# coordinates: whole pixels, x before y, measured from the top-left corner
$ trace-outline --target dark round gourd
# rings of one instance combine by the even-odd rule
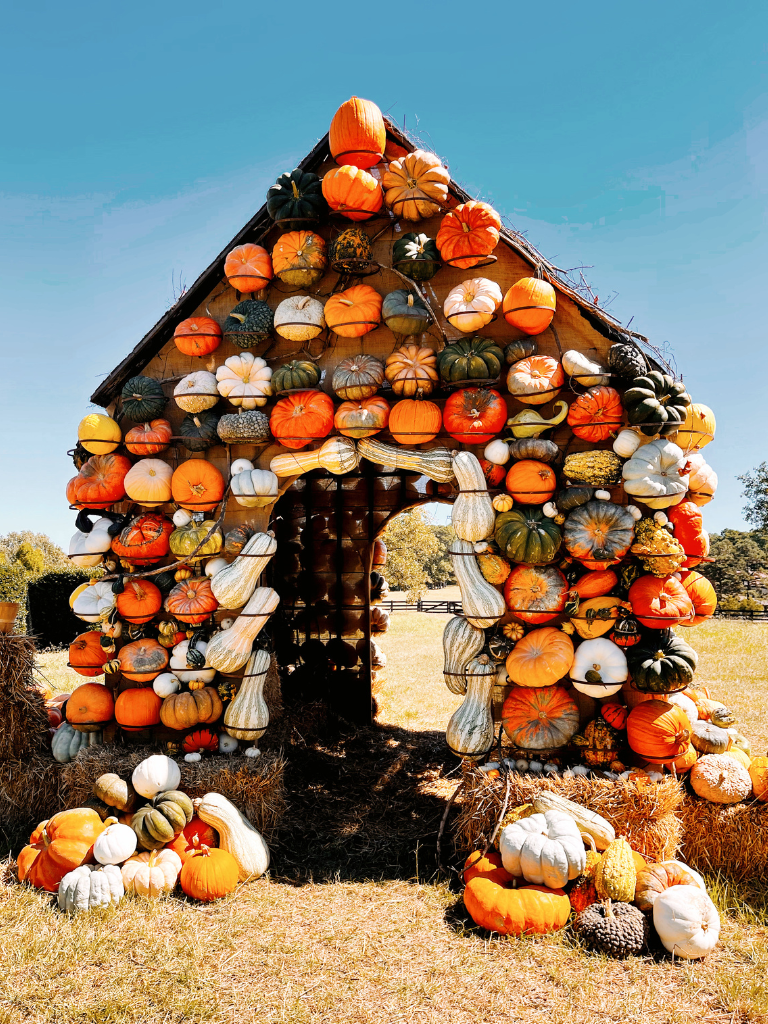
[[[144,376],[134,376],[124,385],[121,394],[123,412],[127,418],[137,422],[149,422],[160,417],[167,403],[167,399],[163,391],[162,385],[158,380]]]
[[[224,539],[224,553],[231,557],[239,555],[248,540],[253,536],[254,532],[252,528],[246,524],[239,524],[227,532]]]
[[[430,320],[429,311],[421,298],[414,292],[404,289],[396,289],[386,295],[383,301],[382,310],[382,318],[393,333],[405,335],[415,335],[422,334],[428,327]]]
[[[523,460],[532,459],[540,462],[551,463],[557,459],[560,453],[558,446],[552,441],[532,437],[516,439],[509,446],[510,457],[515,460]]]
[[[170,790],[160,793],[133,815],[131,825],[136,833],[139,847],[149,851],[159,849],[174,839],[192,819],[194,811],[192,802],[188,795],[179,791]]]
[[[504,350],[506,363],[510,365],[538,353],[538,345],[535,339],[531,338],[523,338],[509,343]]]
[[[273,395],[282,391],[311,388],[315,387],[320,382],[320,372],[316,364],[308,360],[293,360],[274,371],[271,380]]]
[[[647,693],[671,693],[685,689],[693,679],[698,659],[695,650],[681,637],[670,631],[664,637],[646,636],[639,644],[628,649],[627,654],[628,667],[637,690]]]
[[[553,519],[546,517],[539,507],[521,505],[497,516],[494,538],[502,553],[512,561],[530,565],[545,565],[553,561],[560,546],[562,538],[561,530]]]
[[[620,376],[632,378],[644,375],[648,369],[645,357],[639,348],[633,342],[616,342],[610,347],[608,359],[609,368]]]
[[[267,340],[274,326],[274,315],[272,310],[266,302],[252,299],[240,302],[232,310],[223,325],[223,339],[232,343],[243,350],[253,348]]]
[[[435,240],[424,234],[411,232],[407,232],[393,244],[392,257],[393,266],[408,277],[415,281],[426,281],[432,278],[442,266],[440,255]]]
[[[317,174],[297,169],[281,174],[267,192],[267,213],[286,230],[295,230],[314,225],[323,216],[327,213],[328,207],[322,193],[322,183]]]
[[[179,428],[179,435],[182,439],[181,444],[190,451],[195,452],[205,451],[213,445],[219,443],[220,439],[217,430],[220,416],[212,410],[207,410],[192,414],[187,414],[181,422]]]
[[[481,336],[476,336],[469,339],[455,342],[446,346],[439,354],[437,362],[438,370],[442,379],[449,382],[477,379],[493,379],[499,377],[504,361],[504,353],[498,344],[492,340]]]
[[[157,586],[165,596],[172,590],[176,583],[174,570],[169,570],[149,577],[151,581]]]
[[[329,260],[331,268],[338,273],[346,273],[365,272],[369,263],[373,258],[372,246],[369,236],[363,229],[352,227],[342,232],[339,236],[330,242],[329,249]]]
[[[236,413],[223,415],[219,420],[217,430],[219,438],[224,442],[230,444],[261,444],[267,442],[271,436],[269,425],[269,417],[264,413],[258,410],[245,410],[241,409]]]
[[[638,426],[641,432],[649,436],[659,434],[663,437],[677,432],[681,424],[685,421],[690,400],[682,381],[677,381],[671,376],[654,370],[633,380],[631,386],[624,394],[622,401],[631,425]]]
[[[645,946],[649,928],[648,921],[638,908],[626,903],[607,901],[592,904],[578,914],[573,923],[574,931],[587,947],[613,957],[623,957],[640,953]]]
[[[594,489],[587,487],[571,487],[563,490],[558,493],[554,500],[559,511],[564,512],[568,512],[580,506],[585,504],[592,499]]]

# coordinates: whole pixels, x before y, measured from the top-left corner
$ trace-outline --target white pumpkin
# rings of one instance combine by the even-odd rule
[[[578,384],[588,388],[594,386],[607,385],[610,381],[610,375],[604,367],[590,359],[578,350],[568,350],[562,355],[561,363],[564,370],[570,377],[575,378]]]
[[[179,691],[181,684],[179,679],[173,672],[165,672],[157,676],[153,681],[152,686],[155,693],[162,698],[169,696]]]
[[[239,504],[245,507],[263,507],[277,500],[279,483],[278,478],[271,470],[254,469],[232,475],[231,482],[232,493]]]
[[[596,698],[610,696],[618,692],[628,677],[628,670],[626,657],[622,649],[604,636],[595,639],[585,640],[578,646],[570,673],[574,688],[583,693]]]
[[[238,740],[225,732],[221,732],[219,736],[218,745],[219,753],[224,754],[232,754],[238,751],[239,745]]]
[[[175,761],[165,755],[155,754],[144,760],[137,765],[132,774],[132,784],[138,794],[148,799],[152,798],[161,792],[178,789],[181,779],[180,769]]]
[[[223,365],[217,368],[216,373],[218,392],[236,406],[240,406],[247,411],[266,404],[267,399],[272,393],[271,383],[272,370],[263,359],[246,351],[228,358]]]
[[[192,520],[192,513],[183,508],[179,508],[172,516],[172,520],[175,526],[180,528],[189,524]]]
[[[710,502],[716,494],[718,482],[717,474],[700,453],[694,453],[688,456],[689,474],[688,484],[689,488],[689,498],[700,506],[704,505]]]
[[[185,762],[190,763],[196,763],[202,761],[202,754],[199,752],[191,752],[184,755]]]
[[[74,614],[81,619],[87,622],[96,622],[106,619],[115,605],[116,596],[112,591],[112,584],[106,581],[80,585],[70,596],[70,605]]]
[[[696,705],[692,699],[683,692],[666,694],[663,698],[666,702],[674,704],[681,708],[685,713],[692,724],[698,720],[698,711]]]
[[[224,557],[219,556],[209,559],[205,566],[205,575],[212,579],[217,573],[226,568],[229,563],[227,561]]]
[[[251,758],[258,758],[261,754],[260,748],[254,747],[247,747],[244,752],[245,756]]]
[[[120,864],[127,860],[135,853],[137,846],[137,835],[133,828],[127,824],[118,823],[116,819],[111,819],[112,824],[108,824],[104,831],[97,837],[93,845],[93,853],[96,861],[102,864]]]
[[[622,429],[618,434],[614,441],[612,446],[614,453],[621,458],[628,459],[633,455],[641,445],[642,440],[639,434],[633,430],[629,429]]]
[[[712,951],[718,942],[720,931],[720,918],[717,909],[707,894],[695,885],[675,885],[658,894],[653,904],[653,924],[665,948],[676,956],[688,959],[698,959]]]
[[[91,531],[87,533],[77,530],[70,540],[69,551],[70,561],[75,565],[83,567],[91,567],[101,564],[105,553],[111,549],[112,537],[108,534],[108,530],[112,525],[112,521],[106,517],[102,517],[93,524]]]
[[[244,458],[240,458],[233,461],[230,468],[230,477],[233,477],[240,473],[253,470],[255,468],[253,463],[249,460]]]
[[[63,876],[58,889],[58,906],[60,910],[70,913],[76,913],[119,902],[125,894],[120,869],[114,864],[103,865],[84,864]]]
[[[280,336],[290,340],[302,342],[309,341],[317,337],[325,326],[324,306],[318,299],[304,295],[298,295],[287,298],[280,302],[274,314],[274,328]]]
[[[126,892],[133,892],[154,897],[173,890],[182,866],[181,859],[175,851],[168,848],[159,851],[145,852],[133,856],[122,866],[121,875]]]
[[[186,375],[176,386],[173,393],[177,405],[187,413],[197,413],[213,407],[219,400],[216,375],[208,371],[200,370]]]
[[[660,438],[637,449],[633,456],[624,466],[622,471],[624,490],[636,499],[655,509],[662,509],[676,504],[683,500],[688,489],[689,483],[688,460],[680,448],[672,442]]]
[[[207,662],[202,668],[187,665],[187,657],[190,641],[185,639],[172,649],[169,667],[173,674],[184,683],[197,682],[202,682],[206,684],[212,682],[215,676],[215,669],[210,667]],[[195,644],[195,649],[204,655],[206,654],[208,645],[206,641],[198,640]]]
[[[472,333],[480,330],[491,321],[502,300],[501,288],[496,282],[482,277],[463,281],[449,292],[444,302],[444,315],[452,326],[465,333]]]
[[[509,461],[510,457],[509,447],[506,442],[497,438],[489,443],[485,449],[483,455],[486,460],[497,465],[504,465]]]
[[[561,889],[568,881],[583,873],[587,864],[584,845],[578,826],[573,818],[560,811],[550,810],[542,814],[535,814],[512,823],[503,829],[499,841],[499,849],[505,870],[515,877],[523,877],[528,883]]]

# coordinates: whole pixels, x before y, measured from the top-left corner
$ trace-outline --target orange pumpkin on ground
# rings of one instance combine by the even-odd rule
[[[477,925],[500,934],[544,934],[561,928],[567,923],[571,910],[570,901],[562,890],[550,890],[540,886],[525,886],[514,889],[507,888],[512,879],[502,867],[497,866],[500,859],[495,852],[478,862],[476,853],[469,858],[465,875],[466,884],[463,899],[467,911]],[[472,871],[473,860],[476,865]]]
[[[517,362],[510,366],[507,376],[507,386],[510,394],[524,404],[539,405],[549,402],[556,398],[565,382],[565,378],[560,362],[548,356],[534,355]]]
[[[214,465],[204,459],[189,459],[178,466],[171,479],[172,499],[179,505],[192,511],[208,511],[215,508],[223,496],[225,485],[222,475]]]
[[[682,573],[680,581],[691,601],[693,606],[694,614],[692,618],[681,622],[681,626],[694,626],[699,624],[712,616],[717,608],[717,594],[711,582],[705,576],[695,571],[689,570]]]
[[[437,234],[436,243],[444,262],[456,268],[467,269],[484,262],[486,256],[492,253],[498,243],[501,224],[500,216],[489,204],[479,201],[469,201],[454,208],[444,216]]]
[[[589,571],[572,585],[571,589],[582,599],[588,599],[608,595],[618,582],[617,574],[611,569]]]
[[[508,609],[518,619],[529,624],[541,624],[557,617],[564,609],[569,588],[567,580],[557,569],[550,567],[538,567],[519,565],[510,574],[504,586],[504,596]]]
[[[404,399],[395,404],[391,411],[389,419],[389,429],[395,441],[406,446],[412,446],[428,442],[434,439],[440,431],[442,423],[442,414],[439,407],[434,402],[412,399]]]
[[[66,490],[66,498],[72,506],[79,509],[105,509],[125,498],[124,480],[131,467],[131,461],[125,456],[113,453],[105,455],[93,455],[83,464],[77,475],[68,482]]]
[[[125,447],[131,454],[141,456],[150,456],[164,451],[168,446],[173,435],[171,424],[166,419],[155,419],[148,423],[139,424],[131,428],[125,435]]]
[[[556,296],[554,288],[545,279],[526,277],[520,279],[508,289],[503,299],[502,312],[507,323],[529,335],[539,335],[551,324],[556,308]]]
[[[111,546],[114,554],[138,566],[145,566],[157,562],[169,553],[169,538],[175,527],[171,520],[159,514],[147,513],[134,518],[113,540]]]
[[[195,815],[191,820],[167,847],[177,853],[183,864],[196,851],[203,845],[213,848],[218,846],[218,836],[214,829]]]
[[[638,871],[635,894],[635,903],[641,911],[648,912],[653,909],[653,905],[657,897],[668,889],[678,885],[694,886],[704,888],[702,878],[685,864],[681,862],[670,860],[648,865]]]
[[[245,243],[232,250],[226,257],[224,268],[224,273],[231,287],[237,291],[245,294],[257,292],[265,288],[273,276],[272,260],[268,251],[261,246],[251,243]]]
[[[162,698],[157,695],[151,687],[143,687],[126,690],[119,694],[115,703],[115,719],[124,730],[131,731],[139,730],[159,724]]]
[[[655,699],[638,704],[630,713],[627,719],[627,737],[630,748],[637,754],[652,763],[670,764],[687,752],[691,739],[691,724],[686,714],[680,707],[662,700]]]
[[[630,587],[628,597],[635,616],[641,624],[649,628],[665,629],[692,619],[694,615],[694,607],[691,599],[681,582],[673,576],[661,578],[648,574],[637,579]]]
[[[548,686],[534,688],[514,687],[506,698],[502,711],[503,728],[513,745],[524,750],[539,751],[557,749],[567,744],[578,731],[580,718],[578,705],[562,686]]]
[[[195,850],[184,863],[179,878],[181,887],[185,894],[195,899],[206,902],[220,898],[234,891],[239,881],[239,866],[233,855],[227,851],[217,848],[211,849],[204,845],[199,850]]]
[[[341,337],[360,337],[375,329],[380,324],[383,298],[371,285],[359,284],[331,296],[325,304],[325,316],[328,327]]]
[[[345,165],[328,171],[324,176],[322,182],[322,193],[332,211],[338,212],[352,221],[367,220],[379,211],[383,204],[383,193],[380,185],[376,178],[363,169]]]
[[[530,459],[524,459],[514,463],[507,473],[505,485],[506,489],[516,502],[528,505],[541,505],[551,500],[557,488],[557,477],[553,468],[545,463]]]
[[[101,639],[103,635],[100,630],[91,630],[77,636],[69,646],[68,663],[78,674],[88,677],[94,677],[104,674],[103,666],[111,658],[111,654],[102,646]]]
[[[120,670],[124,678],[136,682],[150,682],[167,667],[169,659],[168,651],[154,639],[144,638],[132,642],[123,647],[119,654]]]
[[[372,396],[358,401],[345,401],[336,410],[334,417],[334,426],[342,435],[357,439],[374,435],[386,427],[390,417],[390,407],[386,399],[379,396]]]
[[[64,875],[83,864],[93,862],[93,843],[106,827],[96,811],[90,808],[76,808],[57,813],[50,819],[41,822],[31,834],[29,844],[23,848],[18,857],[18,873],[20,882],[26,881],[35,887],[55,894]]]
[[[710,546],[709,536],[703,525],[703,518],[699,506],[692,501],[684,501],[668,509],[668,517],[674,526],[674,536],[682,545],[685,553],[689,556],[683,564],[685,568],[692,568],[699,564],[702,558],[709,554]]]
[[[187,624],[198,624],[206,621],[218,607],[218,602],[211,589],[211,580],[207,577],[192,577],[178,583],[170,592],[165,601],[165,610],[171,614],[176,619]]]
[[[517,643],[506,659],[506,670],[512,682],[524,687],[547,687],[552,686],[567,675],[574,659],[574,646],[569,636],[553,626],[533,630]]]
[[[586,393],[582,394],[571,404],[568,412],[567,421],[576,437],[595,443],[602,442],[617,432],[623,423],[624,411],[619,393],[611,387],[597,386],[589,389]]]
[[[135,624],[142,624],[150,621],[161,608],[163,602],[162,595],[158,587],[148,579],[135,579],[126,583],[123,592],[116,596],[116,609],[121,618]]]
[[[216,350],[221,342],[222,330],[217,321],[209,317],[191,317],[181,322],[174,331],[174,341],[178,350],[187,356],[198,357],[205,356]]]
[[[331,122],[329,133],[329,146],[332,155],[337,164],[366,168],[373,166],[383,159],[387,142],[385,125],[381,111],[374,102],[354,96],[339,107]]]
[[[334,417],[334,407],[332,399],[325,392],[307,390],[288,395],[278,400],[270,415],[270,428],[275,439],[287,449],[300,449],[309,444],[312,440],[327,437],[333,427]]]
[[[66,720],[78,731],[98,731],[103,724],[112,720],[114,712],[114,702],[112,693],[105,685],[98,683],[87,683],[79,686],[74,689],[66,705]]]

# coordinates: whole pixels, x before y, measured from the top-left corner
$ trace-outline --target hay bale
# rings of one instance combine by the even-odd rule
[[[29,635],[0,634],[0,723],[0,759],[22,760],[37,755],[43,755],[47,747],[48,721],[43,695],[35,686],[35,642]]]
[[[681,839],[682,825],[677,815],[683,799],[682,785],[672,776],[657,784],[644,784],[626,780],[614,781],[581,777],[563,778],[558,776],[546,778],[510,773],[508,808],[532,801],[539,792],[546,790],[581,804],[606,818],[613,826],[618,836],[624,836],[635,850],[651,860],[671,859],[676,855]],[[465,772],[463,793],[460,803],[460,810],[453,828],[457,850],[463,857],[485,844],[501,814],[507,783],[503,778],[489,778],[487,774],[471,768]]]
[[[181,777],[180,788],[194,798],[210,792],[217,792],[230,799],[268,840],[273,836],[285,808],[283,778],[286,762],[279,753],[265,752],[257,759],[211,755],[195,763],[179,762]],[[96,779],[104,773],[113,772],[126,779],[130,778],[134,769],[141,761],[158,751],[152,746],[129,748],[111,745],[83,749],[69,764],[63,766],[61,791],[62,807],[80,806],[90,797]]]
[[[0,761],[0,835],[6,848],[14,848],[27,840],[30,832],[42,820],[48,818],[61,809],[60,790],[63,765],[58,764],[48,753],[31,755],[23,760],[6,758]]]
[[[699,871],[720,872],[738,880],[754,877],[764,877],[768,871],[768,804],[754,801],[728,805],[715,804],[686,793],[680,812],[683,831],[682,857]]]

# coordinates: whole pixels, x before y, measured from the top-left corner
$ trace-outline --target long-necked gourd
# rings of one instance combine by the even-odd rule
[[[223,673],[234,673],[246,664],[250,656],[253,642],[256,637],[278,605],[280,598],[275,589],[263,587],[255,590],[240,614],[231,627],[216,633],[210,639],[206,653],[208,665]]]
[[[195,799],[193,803],[196,814],[200,819],[214,828],[219,836],[219,848],[231,853],[238,865],[240,882],[261,876],[268,869],[270,857],[268,848],[262,836],[246,817],[225,797],[217,793],[206,793],[204,797]]]
[[[479,461],[472,452],[460,451],[453,455],[453,471],[461,491],[453,503],[451,523],[458,538],[466,541],[475,542],[485,539],[493,533],[495,526],[495,515],[484,474]]]
[[[466,696],[460,707],[455,711],[450,720],[446,732],[446,740],[451,751],[461,757],[479,759],[490,751],[493,746],[495,733],[492,712],[492,693],[496,678],[495,667],[488,655],[483,654],[471,659],[466,666]]]
[[[439,447],[426,451],[397,448],[383,443],[373,438],[363,438],[358,443],[358,455],[377,465],[391,466],[399,470],[415,471],[437,482],[447,483],[452,480],[454,475],[451,454],[447,448]]]
[[[463,612],[470,624],[480,629],[484,629],[494,625],[505,614],[506,608],[503,596],[490,584],[483,577],[476,560],[472,543],[457,538],[451,544],[449,551],[452,565],[461,593]]]
[[[605,818],[593,811],[558,794],[548,791],[539,791],[534,800],[534,810],[538,813],[545,813],[553,810],[568,814],[575,820],[581,832],[585,833],[591,836],[598,850],[605,850],[616,837],[614,828]]]
[[[345,437],[331,437],[318,450],[306,452],[294,452],[277,455],[270,462],[270,470],[279,477],[297,476],[315,469],[323,468],[335,475],[342,475],[353,471],[359,464],[359,455],[354,441]]]
[[[443,672],[446,685],[451,692],[462,695],[466,692],[465,668],[470,659],[479,654],[485,642],[484,631],[475,627],[462,616],[453,616],[446,625],[443,634],[444,667]]]
[[[220,606],[226,609],[241,608],[251,596],[265,567],[276,552],[277,546],[274,536],[271,532],[254,534],[246,543],[235,560],[215,575],[211,581],[211,589]]]
[[[264,733],[269,723],[269,710],[263,695],[267,672],[270,664],[270,655],[264,649],[253,652],[247,663],[242,684],[234,699],[228,704],[224,717],[224,729],[231,736],[239,740],[257,741]]]

